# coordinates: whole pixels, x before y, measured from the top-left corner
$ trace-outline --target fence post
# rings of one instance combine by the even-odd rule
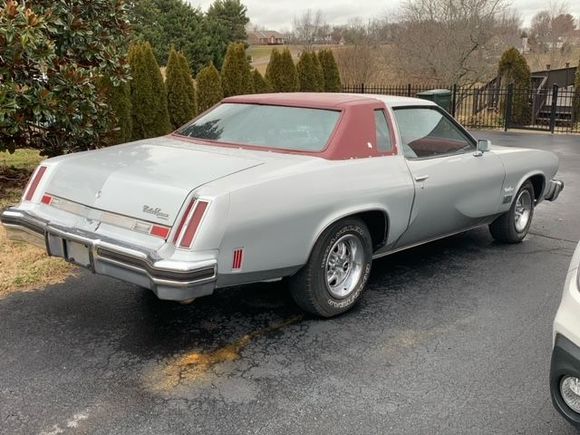
[[[507,132],[510,127],[511,121],[512,112],[513,98],[513,83],[508,85],[506,101],[504,111],[504,131],[506,131]]]
[[[363,83],[361,83],[361,94],[364,94],[365,92],[365,84]]]
[[[557,103],[558,97],[558,90],[559,88],[557,84],[554,84],[552,94],[551,109],[549,125],[550,131],[553,134],[555,130],[556,118]]]
[[[411,86],[410,82],[407,86],[407,96],[410,97],[411,97]]]
[[[476,115],[479,109],[480,104],[479,91],[480,91],[479,88],[475,88],[474,91],[473,96],[472,107],[472,111],[471,115],[474,116]]]
[[[457,94],[457,84],[453,84],[452,91],[452,99],[451,114],[455,119],[456,114],[456,110]]]

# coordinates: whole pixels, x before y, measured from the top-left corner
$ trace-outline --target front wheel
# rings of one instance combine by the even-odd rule
[[[292,296],[296,303],[304,310],[312,314],[322,317],[332,317],[342,313],[353,307],[359,299],[364,289],[370,273],[372,258],[372,239],[366,226],[360,219],[346,218],[332,225],[321,235],[314,247],[308,262],[297,274],[290,279],[289,285]]]
[[[496,241],[504,243],[520,243],[526,236],[530,228],[534,212],[534,189],[531,181],[526,181],[519,190],[514,201],[509,211],[497,218],[489,227],[491,234]]]

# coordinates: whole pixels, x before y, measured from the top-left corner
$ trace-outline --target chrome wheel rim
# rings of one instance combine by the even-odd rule
[[[523,190],[518,196],[516,200],[514,214],[514,222],[516,231],[520,233],[525,230],[530,220],[532,209],[532,199],[529,190]]]
[[[359,238],[351,234],[347,234],[338,239],[333,245],[330,250],[326,260],[325,270],[327,287],[331,295],[339,300],[348,297],[355,289],[360,280],[363,270],[364,252],[362,244]]]

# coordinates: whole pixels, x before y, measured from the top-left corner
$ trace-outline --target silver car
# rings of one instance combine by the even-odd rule
[[[30,241],[44,247],[49,255],[60,257],[91,270],[151,289],[161,299],[187,301],[210,294],[218,288],[288,277],[291,293],[300,307],[318,316],[331,317],[350,309],[363,293],[373,259],[486,224],[496,241],[518,243],[528,234],[535,206],[543,200],[556,200],[564,184],[555,179],[559,159],[551,152],[518,148],[505,148],[476,140],[440,107],[420,99],[371,95],[291,93],[230,97],[170,135],[47,160],[35,171],[19,205],[3,212],[0,219],[13,239]]]

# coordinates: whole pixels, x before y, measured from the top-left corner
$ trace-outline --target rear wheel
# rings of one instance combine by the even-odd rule
[[[497,218],[489,227],[491,233],[495,240],[504,243],[519,243],[525,238],[530,228],[534,212],[534,189],[532,183],[528,180],[522,186],[518,192],[509,211]]]
[[[359,299],[364,289],[370,273],[372,258],[372,240],[366,225],[359,219],[347,218],[332,225],[321,235],[314,247],[308,262],[289,282],[292,297],[302,309],[312,314],[322,317],[331,317],[342,313],[353,307]]]

